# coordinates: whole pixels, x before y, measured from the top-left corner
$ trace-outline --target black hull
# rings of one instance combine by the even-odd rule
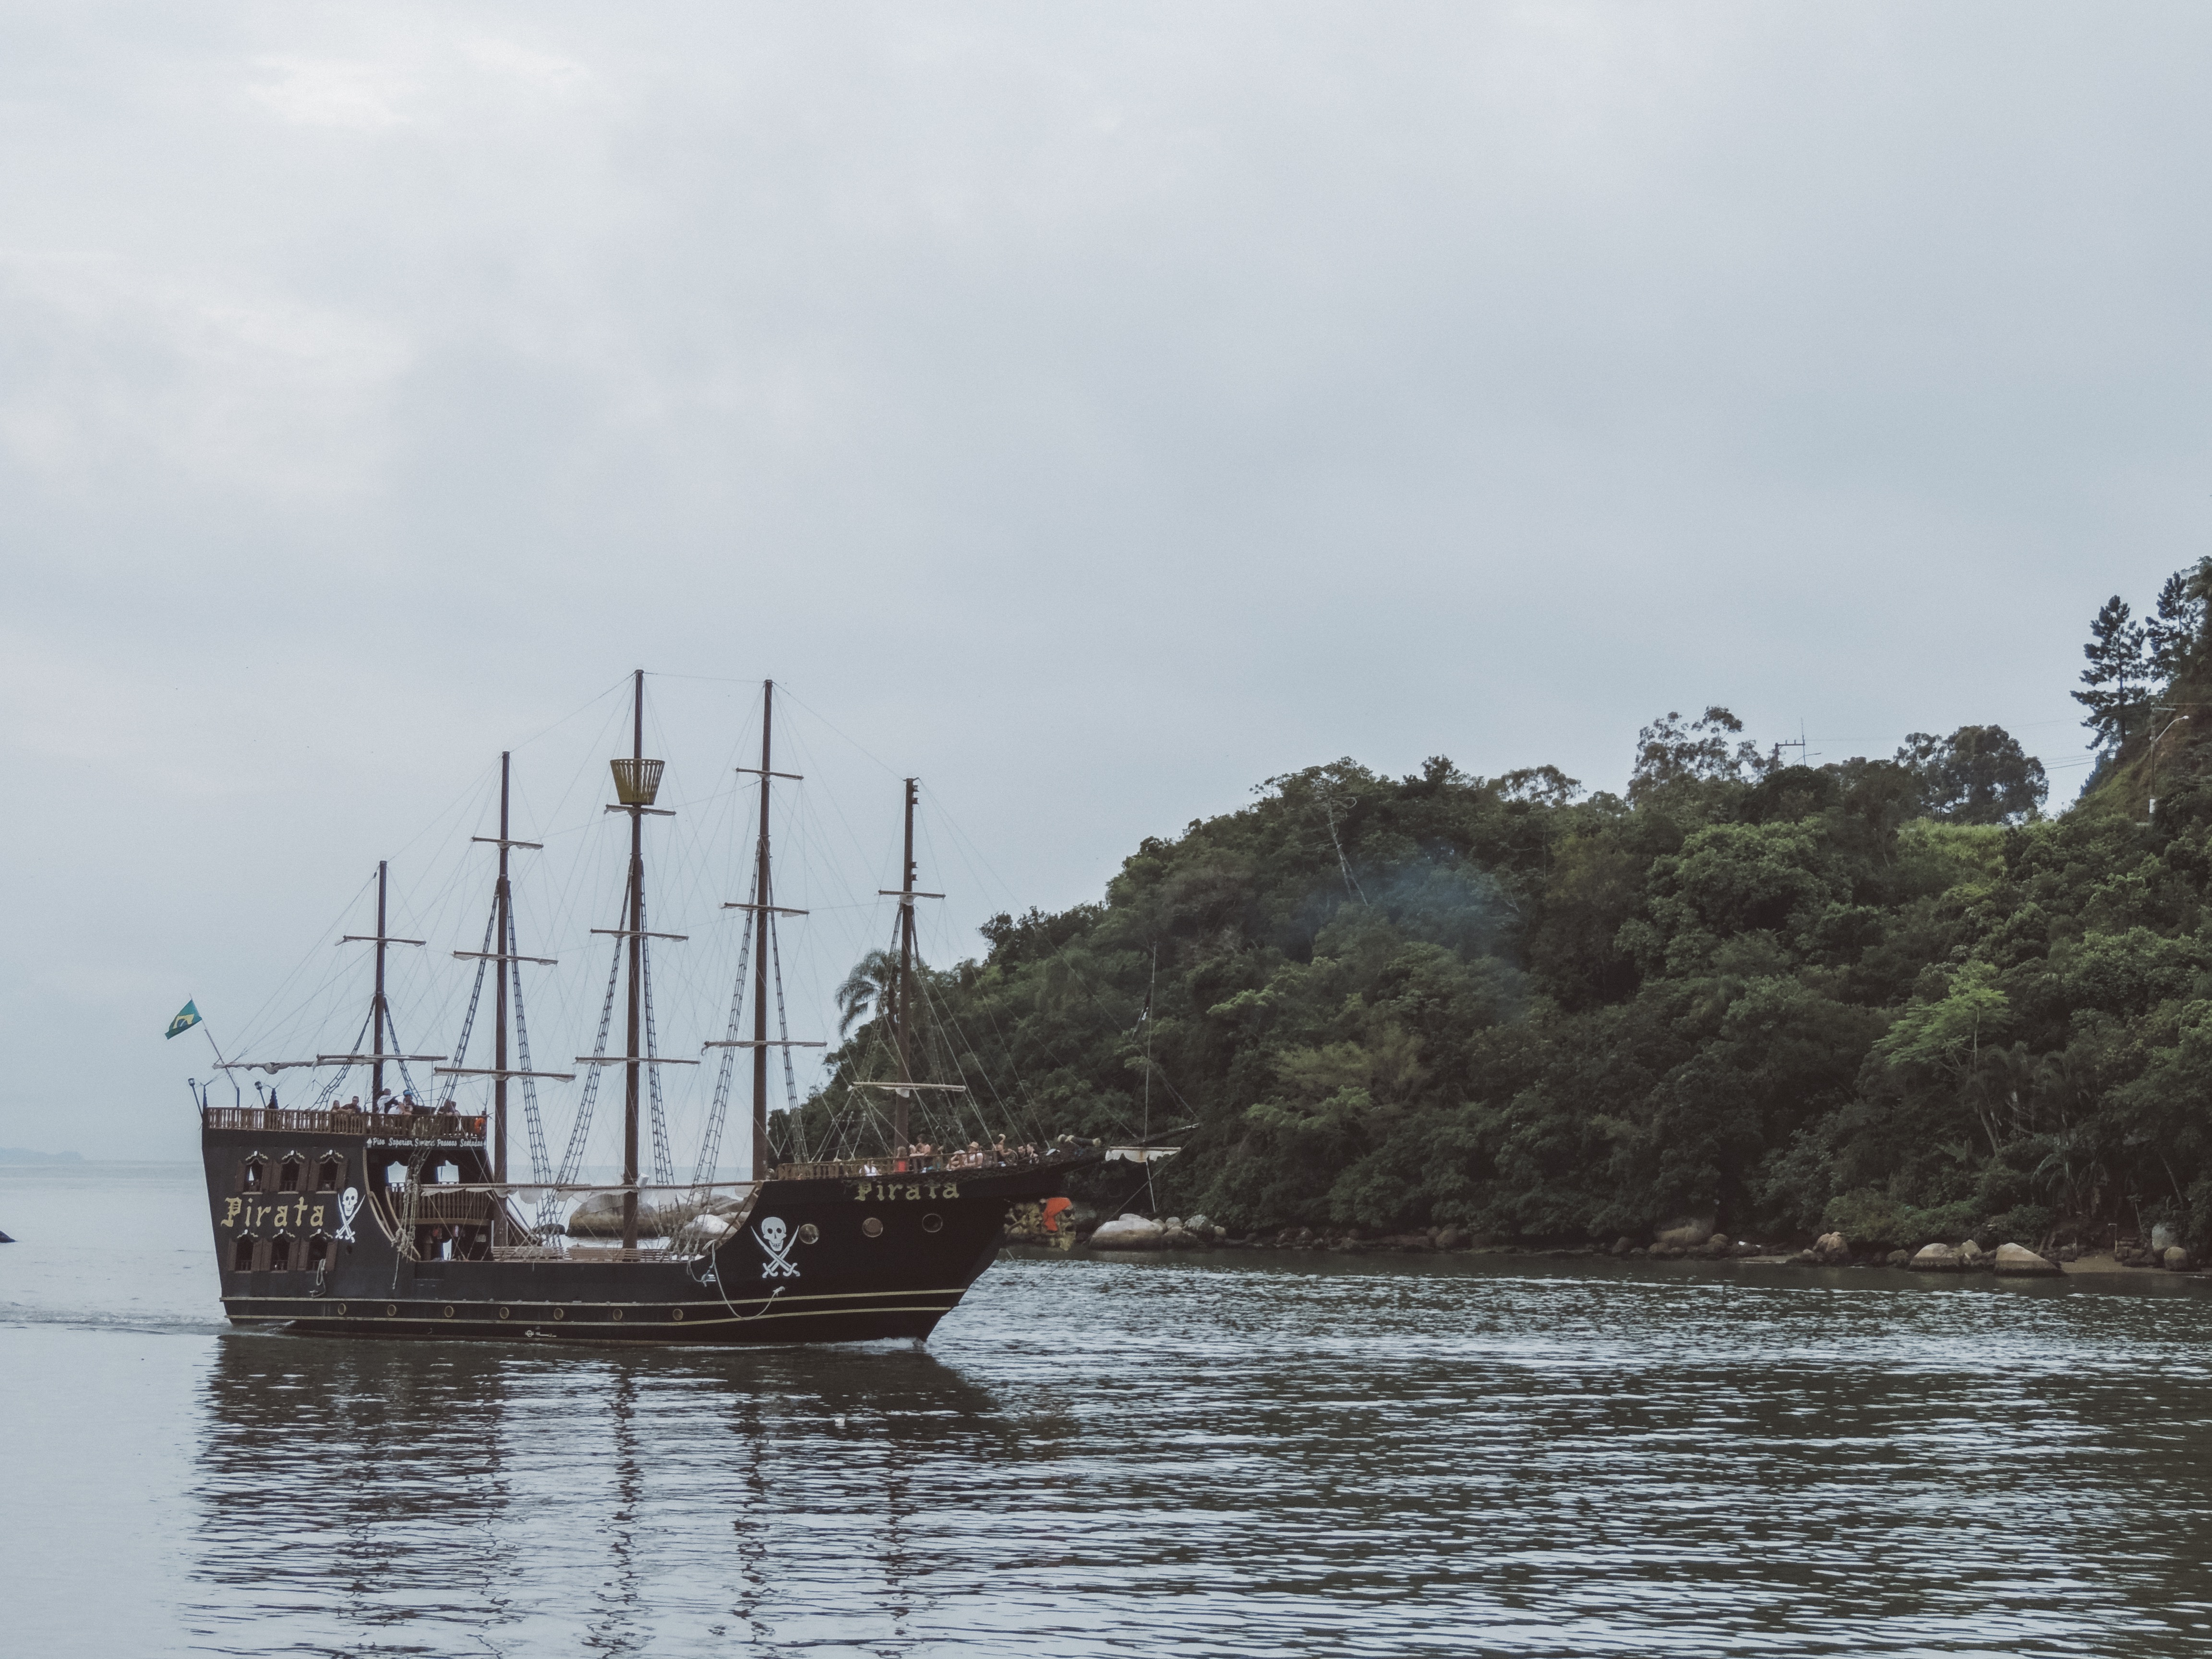
[[[708,1253],[683,1259],[415,1260],[399,1248],[393,1197],[374,1186],[377,1170],[420,1148],[387,1124],[344,1134],[360,1121],[341,1114],[242,1114],[261,1127],[208,1126],[202,1138],[224,1307],[233,1324],[311,1335],[422,1340],[492,1340],[592,1346],[755,1346],[926,1339],[994,1260],[1010,1207],[1055,1195],[1089,1154],[1004,1168],[769,1182],[737,1231]],[[480,1181],[481,1148],[463,1129],[440,1146],[463,1182]],[[344,1183],[335,1191],[282,1190],[280,1179],[312,1188],[323,1162],[341,1160]],[[339,1204],[346,1185],[364,1194],[346,1226]],[[249,1188],[245,1170],[258,1159],[263,1172]],[[322,1260],[319,1269],[306,1265],[311,1246]],[[279,1176],[288,1160],[302,1173]]]

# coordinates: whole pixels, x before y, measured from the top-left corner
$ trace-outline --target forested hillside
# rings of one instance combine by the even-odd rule
[[[1748,740],[1726,709],[1659,719],[1642,732],[1626,795],[1588,792],[1550,768],[1471,777],[1442,757],[1396,779],[1344,759],[1269,781],[1249,807],[1140,845],[1097,904],[991,922],[982,958],[929,971],[915,1040],[987,1099],[1024,1100],[1045,1129],[1126,1139],[1146,1120],[1188,1148],[1163,1174],[1162,1206],[1206,1212],[1238,1229],[1295,1224],[1393,1230],[1449,1223],[1501,1239],[1604,1240],[1703,1213],[1732,1233],[1779,1237],[1840,1227],[1857,1243],[1904,1245],[1980,1229],[2027,1241],[2170,1220],[2202,1244],[2212,1228],[2212,797],[2191,726],[2207,676],[2203,568],[2172,580],[2142,627],[2117,598],[2098,617],[2081,696],[2101,759],[2080,803],[2045,817],[2044,769],[1994,726],[1913,738],[1893,757],[1803,767]],[[863,963],[848,990],[855,1025],[816,1114],[838,1110],[851,1078],[884,1075],[879,963]]]

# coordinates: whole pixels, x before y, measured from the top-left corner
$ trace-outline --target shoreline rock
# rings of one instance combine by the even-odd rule
[[[1132,1214],[1124,1214],[1116,1218],[1102,1223],[1085,1241],[1092,1249],[1139,1249],[1162,1248],[1169,1229],[1162,1223]]]
[[[1962,1270],[1965,1264],[1960,1254],[1948,1246],[1937,1242],[1924,1246],[1909,1260],[1905,1266],[1911,1271],[1956,1273]]]
[[[1994,1254],[1994,1271],[2000,1275],[2054,1276],[2062,1274],[2063,1270],[2059,1265],[2016,1243],[2007,1243],[1999,1245]]]
[[[1852,1245],[1842,1233],[1823,1233],[1808,1248],[1762,1245],[1708,1229],[1704,1241],[1693,1245],[1661,1240],[1646,1247],[1624,1236],[1608,1245],[1601,1237],[1582,1244],[1501,1243],[1450,1225],[1373,1237],[1296,1225],[1237,1237],[1204,1215],[1160,1219],[1125,1213],[1090,1230],[1074,1229],[1071,1244],[1107,1251],[1306,1250],[1343,1255],[1492,1255],[1522,1260],[1726,1262],[1765,1267],[1881,1267],[1925,1273],[1999,1273],[2017,1277],[2153,1270],[2200,1273],[2186,1247],[2171,1246],[2171,1257],[2124,1242],[2121,1256],[2087,1253],[2078,1245],[2055,1248],[2048,1257],[2010,1241],[1987,1250],[1972,1238],[1954,1246],[1936,1241],[1917,1251]],[[1698,1229],[1686,1225],[1657,1231],[1681,1236]],[[1040,1241],[1010,1237],[1008,1243],[1033,1243]]]

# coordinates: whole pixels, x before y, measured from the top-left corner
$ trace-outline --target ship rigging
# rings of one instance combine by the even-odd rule
[[[645,675],[631,676],[628,753],[609,763],[616,798],[604,812],[625,817],[628,847],[616,925],[587,930],[611,942],[595,1039],[567,1071],[538,1068],[532,1058],[524,970],[557,969],[560,957],[523,951],[511,858],[544,848],[513,833],[513,751],[501,754],[497,835],[470,837],[495,854],[481,948],[450,952],[475,970],[451,1055],[407,1052],[386,988],[388,951],[427,945],[390,932],[391,865],[379,863],[374,933],[343,937],[374,950],[369,1006],[351,1048],[306,1060],[226,1061],[228,1070],[313,1067],[328,1073],[308,1109],[221,1107],[198,1100],[226,1303],[234,1319],[349,1334],[506,1334],[623,1340],[757,1341],[926,1334],[988,1262],[1009,1204],[1052,1194],[1093,1152],[1067,1145],[943,1152],[915,1133],[919,1101],[941,1100],[961,1121],[968,1084],[923,1076],[914,906],[921,898],[915,850],[915,779],[904,780],[903,852],[896,908],[896,964],[875,1024],[896,1067],[888,1078],[847,1079],[846,1102],[887,1094],[890,1115],[799,1100],[791,1052],[828,1043],[789,1035],[779,922],[809,912],[778,902],[771,843],[773,788],[801,775],[775,769],[775,684],[763,684],[758,765],[734,769],[758,794],[746,896],[720,902],[742,921],[726,1029],[691,1056],[661,1052],[654,995],[654,946],[682,946],[689,936],[651,926],[646,819],[674,819],[679,809],[659,804],[666,763],[646,754]],[[662,1068],[701,1066],[714,1055],[715,1079],[690,1180],[678,1180]],[[623,1078],[620,1178],[605,1183],[583,1180],[601,1079],[617,1068]],[[739,1057],[751,1070],[746,1177],[719,1180],[721,1143]],[[571,1085],[582,1079],[560,1163],[553,1163],[539,1085]],[[488,975],[491,988],[491,1065],[469,1064]],[[513,1178],[510,1110],[519,1095],[529,1179]],[[770,1051],[782,1059],[784,1103],[770,1111]],[[482,1087],[483,1112],[463,1113],[457,1092]],[[622,1048],[609,1049],[617,993],[624,1002]],[[365,1069],[369,1098],[337,1097]],[[424,1280],[436,1281],[433,1324],[418,1294]],[[416,1066],[429,1066],[433,1091],[417,1089]]]

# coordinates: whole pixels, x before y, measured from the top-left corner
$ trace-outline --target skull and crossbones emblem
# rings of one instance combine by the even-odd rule
[[[762,1270],[763,1278],[798,1277],[800,1273],[799,1267],[789,1259],[798,1240],[781,1218],[770,1217],[762,1219],[754,1234],[769,1257]]]
[[[340,1225],[333,1236],[337,1241],[352,1243],[356,1239],[352,1223],[361,1203],[358,1189],[348,1187],[339,1198]]]

